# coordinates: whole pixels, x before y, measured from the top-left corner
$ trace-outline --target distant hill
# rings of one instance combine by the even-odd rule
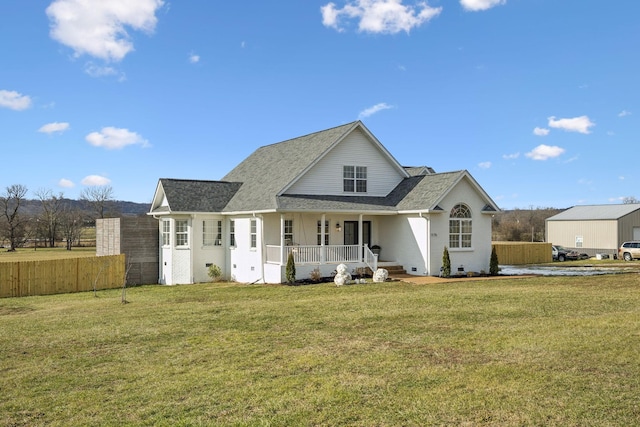
[[[136,216],[146,214],[150,209],[150,203],[139,203],[127,201],[120,201],[118,200],[110,202],[108,214],[109,217],[125,216]],[[29,215],[37,215],[41,212],[42,204],[40,200],[33,199],[23,201],[22,209],[21,212]],[[81,200],[63,199],[63,203],[74,210],[92,211],[87,201]]]

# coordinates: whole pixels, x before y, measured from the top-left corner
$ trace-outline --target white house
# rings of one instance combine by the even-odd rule
[[[448,248],[453,270],[488,271],[491,251],[491,217],[500,209],[466,170],[437,174],[429,167],[402,167],[360,120],[351,123],[259,148],[219,181],[159,179],[149,214],[159,219],[160,241],[159,284],[182,284],[208,281],[208,265],[215,264],[222,268],[223,278],[246,283],[281,283],[285,281],[285,267],[289,252],[294,255],[298,280],[307,278],[317,268],[324,277],[329,277],[339,263],[343,263],[354,269],[367,266],[374,270],[384,262],[401,265],[412,275],[439,275],[444,247]],[[370,250],[374,246],[381,246],[379,258]]]

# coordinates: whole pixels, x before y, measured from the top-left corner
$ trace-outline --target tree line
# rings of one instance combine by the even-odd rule
[[[517,209],[503,211],[495,215],[492,220],[492,241],[498,241],[544,242],[546,238],[546,219],[559,213],[567,209],[547,207],[531,207],[528,209]],[[621,199],[623,204],[635,204],[640,203],[640,201],[632,196]]]
[[[67,251],[71,249],[74,242],[79,242],[82,228],[95,224],[96,219],[116,216],[119,214],[111,186],[88,187],[80,194],[80,202],[65,198],[63,193],[56,194],[52,191],[47,189],[40,189],[34,192],[36,200],[27,199],[28,188],[20,184],[15,184],[7,187],[0,197],[0,243],[10,251],[14,251],[29,242],[46,247],[53,247],[60,242],[65,242]]]

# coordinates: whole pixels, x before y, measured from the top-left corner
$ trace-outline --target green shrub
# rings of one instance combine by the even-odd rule
[[[292,252],[288,255],[285,273],[285,276],[287,283],[292,284],[295,282],[296,278],[296,270],[294,257]]]
[[[451,263],[449,253],[447,247],[445,246],[444,248],[442,260],[442,276],[445,277],[450,277],[451,273]]]
[[[219,280],[222,274],[221,269],[220,267],[214,264],[211,264],[208,269],[208,275],[211,279],[214,282]]]
[[[490,266],[489,271],[490,275],[497,275],[499,271],[499,265],[497,253],[495,247],[496,246],[492,246],[492,250],[490,260]]]

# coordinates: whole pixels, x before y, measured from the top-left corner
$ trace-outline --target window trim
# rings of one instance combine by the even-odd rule
[[[450,210],[449,221],[449,249],[456,251],[464,251],[473,250],[473,216],[469,207],[469,206],[463,203],[458,203]]]
[[[318,246],[322,246],[322,220],[318,219],[320,220],[317,220],[317,244]],[[330,241],[330,237],[329,228],[330,221],[329,220],[325,220],[325,231],[324,236],[325,243],[324,241],[324,246],[328,246]]]
[[[289,246],[293,245],[294,239],[294,226],[293,219],[284,219],[283,224],[283,234],[285,245]]]
[[[257,220],[252,218],[253,219],[250,219],[249,235],[250,239],[250,249],[253,250],[257,249]]]
[[[183,247],[181,248],[189,247],[189,219],[175,219],[175,243],[176,247]],[[182,225],[184,225],[184,230],[182,230]]]
[[[364,194],[368,192],[368,177],[367,166],[343,165],[343,193],[349,193]]]
[[[203,247],[218,247],[222,246],[222,220],[216,219],[204,219],[202,222],[202,243]]]
[[[235,248],[237,244],[235,236],[235,220],[230,218],[229,223],[229,245],[231,248]]]
[[[161,242],[160,242],[162,247],[170,247],[171,245],[171,220],[169,219],[162,219],[161,224]]]

